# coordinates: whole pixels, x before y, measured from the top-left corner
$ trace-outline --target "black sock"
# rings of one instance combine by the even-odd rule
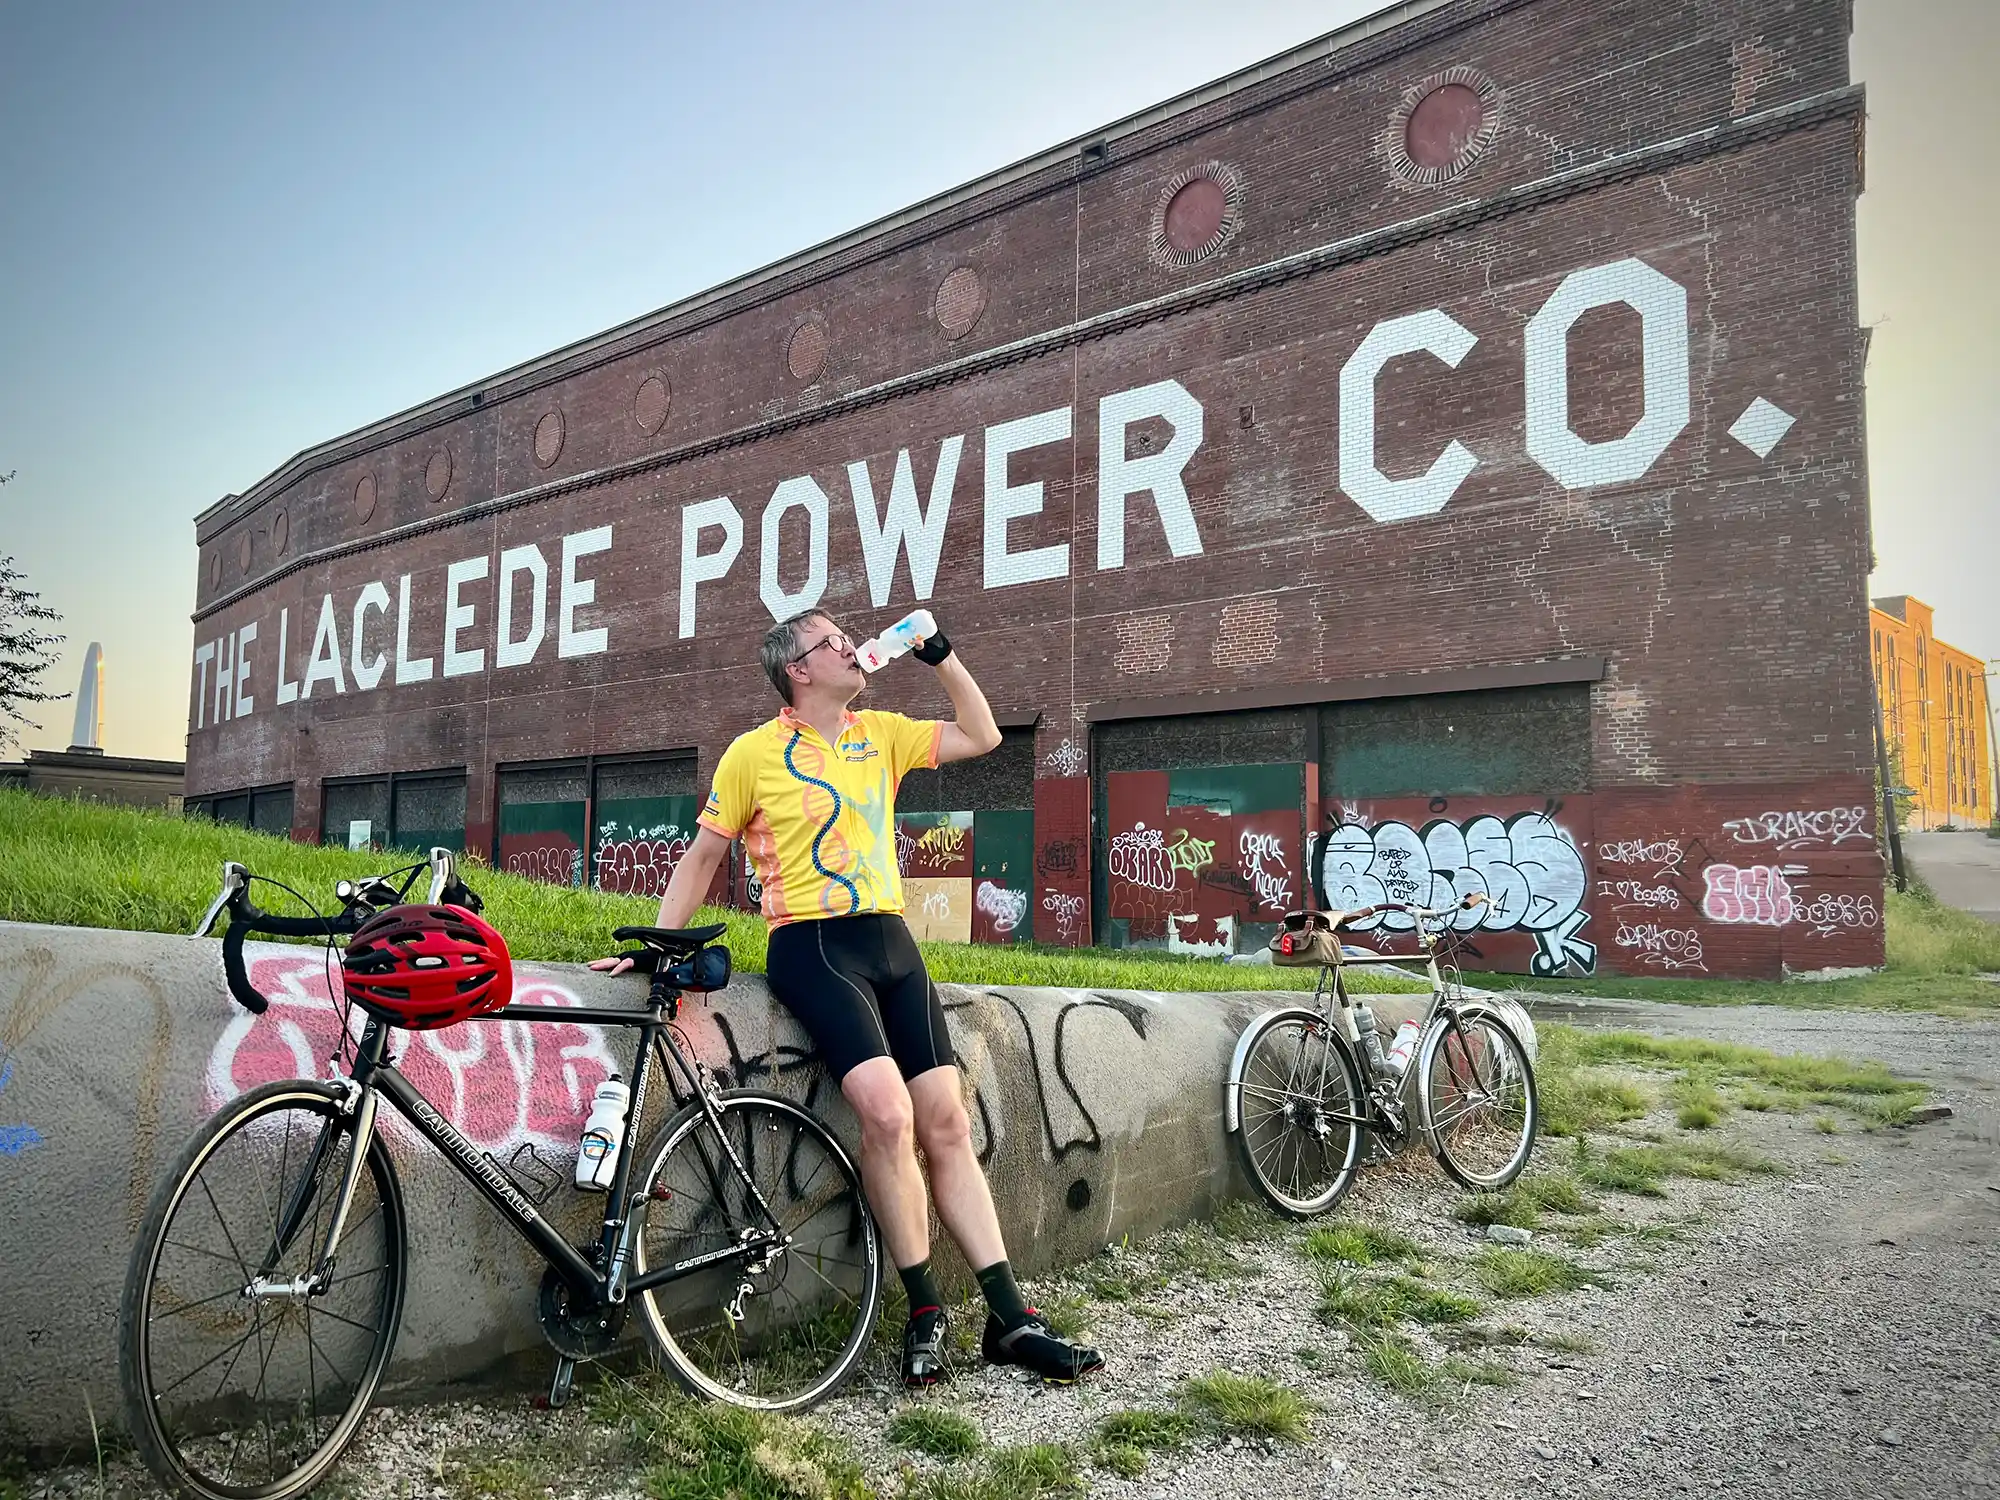
[[[907,1297],[910,1315],[914,1318],[919,1312],[936,1310],[942,1307],[942,1299],[931,1273],[931,1260],[927,1258],[915,1266],[898,1268]]]
[[[1028,1308],[1023,1295],[1016,1282],[1008,1261],[1003,1260],[975,1273],[988,1307],[1002,1324],[1010,1329],[1027,1321]]]

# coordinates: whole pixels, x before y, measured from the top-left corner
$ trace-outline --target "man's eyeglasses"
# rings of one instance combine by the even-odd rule
[[[793,665],[802,662],[815,651],[825,646],[830,646],[841,656],[852,654],[853,646],[850,640],[842,633],[836,632],[827,636],[790,660]]]

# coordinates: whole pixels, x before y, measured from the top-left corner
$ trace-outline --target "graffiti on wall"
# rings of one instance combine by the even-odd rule
[[[995,932],[1003,936],[1010,936],[1017,930],[1028,913],[1030,898],[1026,891],[1001,886],[989,880],[980,880],[975,895],[975,910],[989,919]]]
[[[1083,896],[1050,888],[1044,890],[1040,904],[1042,910],[1050,914],[1053,930],[1060,942],[1073,942],[1081,932],[1087,904]]]
[[[599,890],[657,898],[663,895],[673,873],[692,842],[694,831],[675,824],[661,824],[628,832],[615,823],[601,824],[592,858],[594,883]]]
[[[602,1028],[581,1023],[505,1021],[407,1033],[398,1068],[476,1145],[491,1152],[530,1143],[559,1157],[575,1154],[578,1131],[599,1082],[625,1066],[610,1051]],[[257,956],[250,965],[251,982],[272,1003],[262,1015],[237,1014],[227,1023],[211,1052],[206,1073],[207,1103],[212,1110],[260,1084],[288,1078],[323,1076],[340,1036],[340,1014],[329,993],[324,956]],[[573,992],[550,982],[517,974],[514,998],[521,1003],[571,1008],[583,1003]],[[350,1037],[358,1040],[367,1017],[356,1007],[349,1015]],[[409,1132],[409,1127],[390,1111],[383,1116],[394,1130]]]
[[[1725,820],[1723,828],[1737,844],[1770,845],[1780,852],[1810,848],[1836,848],[1851,841],[1866,845],[1874,840],[1870,824],[1871,809],[1866,805],[1843,806],[1785,811],[1767,811],[1752,816]]]
[[[1532,971],[1543,976],[1563,973],[1572,965],[1585,974],[1596,970],[1597,946],[1580,935],[1591,917],[1583,908],[1588,886],[1584,858],[1575,835],[1555,820],[1560,807],[1502,817],[1485,813],[1462,820],[1442,816],[1417,827],[1395,818],[1366,824],[1350,809],[1338,814],[1342,821],[1321,836],[1314,854],[1318,899],[1329,910],[1351,910],[1389,900],[1442,909],[1478,892],[1487,898],[1486,904],[1461,913],[1451,924],[1458,932],[1526,933],[1536,941]],[[1404,913],[1386,913],[1354,925],[1357,931],[1409,932],[1415,923]]]
[[[0,1156],[17,1156],[23,1152],[43,1143],[43,1138],[34,1126],[24,1123],[0,1123]],[[4,1046],[0,1046],[0,1098],[4,1096],[14,1078],[15,1060]]]

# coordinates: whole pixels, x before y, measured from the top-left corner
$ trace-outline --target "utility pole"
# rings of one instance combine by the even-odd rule
[[[1896,890],[1907,891],[1907,878],[1896,815],[1894,786],[1891,777],[1882,715],[1880,690],[1871,673],[1878,770],[1881,786],[1883,824],[1886,835]]]

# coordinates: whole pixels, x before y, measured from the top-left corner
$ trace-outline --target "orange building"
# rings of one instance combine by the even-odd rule
[[[1889,753],[1899,755],[1902,784],[1916,789],[1915,804],[1909,814],[1909,827],[1927,831],[1947,824],[1985,826],[1994,816],[1989,710],[1984,660],[1934,638],[1932,607],[1907,595],[1875,599],[1871,608],[1873,666]]]

